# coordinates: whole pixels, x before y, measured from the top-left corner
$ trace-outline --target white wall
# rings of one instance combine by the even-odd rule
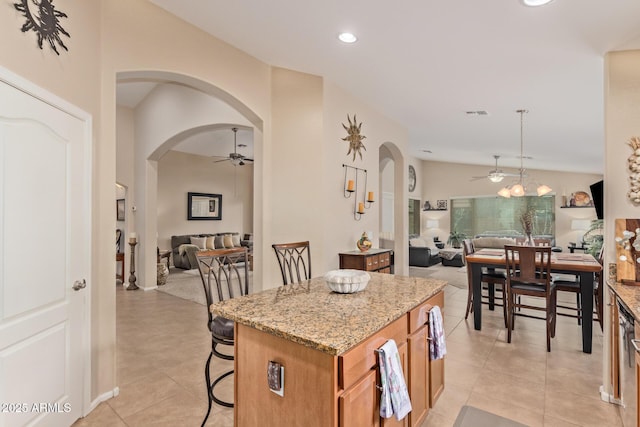
[[[442,241],[446,241],[450,231],[450,198],[472,196],[497,196],[497,192],[509,182],[509,178],[505,178],[501,183],[492,183],[487,179],[483,179],[471,181],[471,177],[486,175],[492,168],[485,166],[427,161],[422,161],[422,203],[427,200],[433,205],[438,200],[448,200],[448,207],[447,211],[422,211],[421,232],[426,235],[438,235]],[[571,229],[571,219],[596,219],[595,208],[567,209],[561,209],[562,194],[566,193],[568,197],[572,192],[585,191],[590,194],[589,185],[602,179],[602,175],[569,173],[535,170],[527,170],[530,177],[551,187],[556,195],[556,208],[555,212],[556,230],[556,245],[566,248],[569,242],[575,242],[578,233]],[[439,230],[426,230],[426,222],[430,219],[439,220]]]
[[[253,224],[253,166],[249,164],[234,167],[230,162],[213,163],[211,158],[169,150],[158,162],[158,189],[157,206],[158,246],[162,249],[170,249],[171,235],[227,232],[251,233]],[[222,194],[222,220],[187,220],[187,192]]]

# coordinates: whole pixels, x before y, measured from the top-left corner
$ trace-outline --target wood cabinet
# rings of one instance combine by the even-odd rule
[[[419,306],[383,327],[375,333],[341,354],[334,356],[245,325],[236,323],[235,425],[241,426],[250,425],[272,426],[299,425],[304,421],[304,426],[369,427],[406,427],[420,425],[426,416],[429,404],[433,404],[440,394],[444,385],[444,364],[429,362],[428,337],[429,310],[434,304],[443,307],[444,292],[440,291]],[[385,419],[380,417],[380,376],[377,350],[391,338],[396,342],[408,390],[414,410],[402,420],[398,421],[395,416]],[[278,362],[284,367],[284,397],[268,391],[265,368],[270,360]]]
[[[636,426],[640,425],[640,353],[636,349],[635,354],[635,379],[636,391],[635,414]],[[635,335],[636,339],[640,338],[640,326],[637,322],[635,325]]]
[[[610,312],[609,323],[610,353],[610,378],[612,389],[612,394],[615,399],[620,399],[619,352],[619,340],[620,338],[618,312],[617,300],[615,294],[611,291],[609,291]]]
[[[365,252],[355,251],[344,252],[339,254],[340,260],[340,269],[353,269],[360,270],[383,273],[393,273],[393,251],[389,249],[371,249]]]
[[[443,311],[444,305],[444,293],[439,293],[421,305],[412,310],[409,314],[409,333],[408,337],[409,369],[410,374],[408,383],[413,409],[409,416],[409,425],[413,427],[421,424],[427,415],[429,408],[434,406],[438,398],[444,389],[444,359],[434,361],[430,360],[429,341],[429,312],[433,306],[439,306]],[[422,385],[428,383],[428,388]]]

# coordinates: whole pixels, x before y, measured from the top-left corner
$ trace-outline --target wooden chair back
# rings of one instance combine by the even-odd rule
[[[545,285],[548,291],[550,286],[551,276],[551,246],[518,246],[506,245],[505,249],[507,277],[509,281],[516,280],[520,283],[527,283],[532,284]]]
[[[311,279],[311,262],[309,240],[303,242],[276,244],[272,245],[278,261],[284,285],[299,283],[303,281]]]

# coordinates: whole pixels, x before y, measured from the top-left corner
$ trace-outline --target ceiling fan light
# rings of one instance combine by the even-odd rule
[[[488,177],[491,182],[496,183],[501,182],[504,178],[504,176],[503,175],[495,174],[493,175],[491,175]]]
[[[510,192],[511,196],[517,197],[521,197],[524,196],[525,192],[523,185],[520,183],[518,183],[511,188]]]
[[[546,185],[542,184],[544,185],[540,185],[537,189],[537,192],[538,196],[542,196],[552,191],[552,189]]]
[[[522,0],[522,3],[526,6],[533,7],[542,6],[546,4],[550,3],[554,0]]]
[[[506,187],[504,187],[497,193],[498,195],[503,197],[506,198],[510,198],[511,196],[510,190]]]

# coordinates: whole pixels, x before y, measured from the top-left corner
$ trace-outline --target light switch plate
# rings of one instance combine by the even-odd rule
[[[280,363],[273,361],[269,361],[267,373],[269,389],[276,394],[284,397],[284,367]]]

